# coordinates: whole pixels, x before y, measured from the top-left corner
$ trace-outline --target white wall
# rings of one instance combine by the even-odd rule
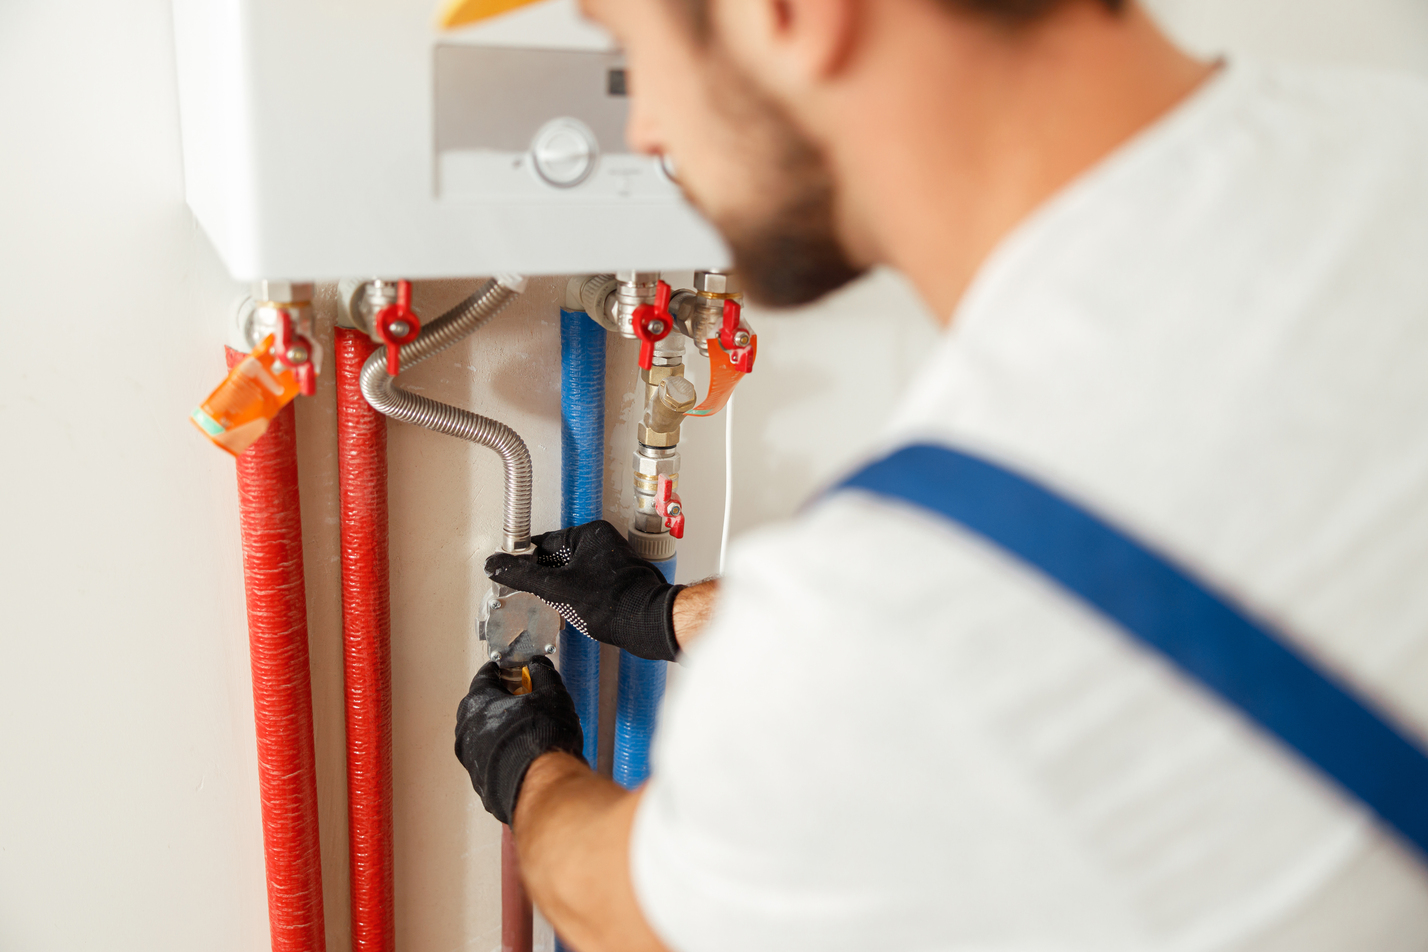
[[[0,4],[0,323],[10,383],[0,393],[0,606],[0,949],[256,950],[268,947],[255,762],[232,462],[193,432],[184,417],[221,376],[224,312],[236,291],[184,209],[167,0],[8,1]],[[491,454],[398,425],[391,432],[398,902],[403,950],[497,947],[495,823],[483,815],[450,751],[452,713],[472,667],[470,628],[482,557],[497,545],[500,470]],[[912,296],[895,277],[880,274],[822,306],[793,315],[750,314],[761,334],[760,365],[738,400],[736,529],[783,517],[860,453],[933,333]],[[302,474],[329,949],[347,949],[345,827],[331,377],[315,399],[301,402]],[[1389,63],[1428,71],[1428,7],[1419,0],[1157,0],[1155,8],[1199,49],[1226,47],[1308,59]],[[527,436],[535,456],[538,527],[558,519],[558,389],[553,373],[559,282],[547,281],[470,343],[412,372],[415,387],[508,418]],[[685,444],[689,530],[680,575],[693,579],[714,571],[722,494],[722,424],[691,422]],[[417,305],[432,310],[458,298],[469,283],[421,286]],[[616,383],[609,427],[625,433]],[[620,489],[626,480],[623,445],[610,467]],[[633,349],[619,345],[611,360],[628,368]],[[621,511],[613,484],[607,511]]]
[[[233,291],[182,202],[168,7],[162,0],[122,4],[0,3],[0,276],[7,383],[0,398],[0,499],[0,830],[0,947],[8,949],[264,948],[265,905],[232,463],[194,441],[185,409],[224,372],[217,317]]]

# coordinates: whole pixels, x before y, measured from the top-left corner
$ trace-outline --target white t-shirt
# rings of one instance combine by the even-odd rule
[[[655,769],[633,831],[632,868],[639,901],[656,931],[678,952],[933,950],[1428,950],[1428,865],[1294,756],[1157,656],[1000,550],[927,513],[858,493],[822,499],[796,521],[752,535],[735,549],[716,621],[688,654],[657,737]],[[1037,478],[1162,551],[1282,630],[1428,743],[1428,85],[1404,79],[1233,64],[1174,112],[1040,208],[988,260],[888,432],[887,447],[925,439],[967,449]]]

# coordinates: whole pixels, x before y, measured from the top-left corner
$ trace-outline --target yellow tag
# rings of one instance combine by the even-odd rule
[[[449,29],[470,24],[502,14],[534,2],[536,0],[447,0],[439,17],[439,26],[443,29]]]

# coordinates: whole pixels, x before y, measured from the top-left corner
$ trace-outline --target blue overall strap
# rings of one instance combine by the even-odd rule
[[[845,480],[836,489],[860,489],[931,510],[977,534],[1044,573],[1237,708],[1317,766],[1428,855],[1428,755],[1349,689],[1296,652],[1290,643],[1250,617],[1181,568],[1065,498],[994,464],[939,445],[914,445],[898,450]]]

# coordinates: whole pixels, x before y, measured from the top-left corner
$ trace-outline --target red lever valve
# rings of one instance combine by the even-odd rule
[[[723,307],[722,324],[719,335],[719,342],[728,355],[734,369],[745,374],[752,372],[755,354],[752,330],[742,322],[742,308],[738,301],[731,299],[725,299]]]
[[[664,521],[664,526],[675,539],[682,539],[685,523],[685,519],[680,498],[674,491],[674,481],[670,475],[660,475],[658,479],[655,500],[656,511]]]
[[[278,325],[274,335],[274,348],[279,362],[291,370],[301,393],[307,397],[316,394],[316,369],[312,360],[314,346],[310,339],[296,332],[293,317],[287,309],[278,309]]]
[[[375,317],[376,332],[386,347],[388,375],[395,376],[400,373],[400,349],[402,345],[412,342],[419,336],[421,328],[419,318],[411,307],[411,283],[406,280],[399,280],[396,302],[381,309]]]
[[[655,344],[669,335],[674,327],[673,318],[668,309],[671,293],[671,287],[661,279],[656,285],[655,304],[640,304],[632,314],[634,332],[641,343],[639,366],[644,370],[652,369]]]

